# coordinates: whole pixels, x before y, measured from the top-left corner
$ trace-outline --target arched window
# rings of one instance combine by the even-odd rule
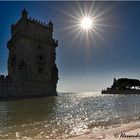
[[[39,56],[39,60],[42,60],[43,58],[43,56]]]
[[[19,66],[18,64],[19,70],[25,69],[23,68],[26,68],[26,63],[24,61],[20,61]]]
[[[42,45],[40,44],[38,44],[38,49],[41,50],[42,50]]]
[[[11,58],[11,65],[14,66],[15,64],[15,56]]]
[[[41,74],[43,73],[43,68],[39,67],[38,69],[38,73]]]

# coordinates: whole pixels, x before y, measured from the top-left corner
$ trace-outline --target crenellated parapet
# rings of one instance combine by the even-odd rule
[[[38,20],[31,17],[28,17],[28,12],[24,9],[21,13],[21,17],[16,23],[11,25],[11,34],[12,38],[7,42],[7,45],[8,49],[13,46],[14,46],[14,45],[16,41],[21,39],[22,38],[28,38],[33,40],[33,41],[35,40],[37,40],[35,41],[40,40],[40,42],[45,42],[49,43],[47,44],[52,43],[53,37],[53,24],[51,20],[47,23],[47,24],[43,22]],[[58,43],[53,43],[56,48],[57,44]]]
[[[8,75],[4,76],[6,75],[0,75],[0,87],[4,87],[2,88],[7,87],[13,86],[12,85],[12,79],[10,79]]]
[[[28,18],[28,13],[25,8],[21,13],[21,17],[16,23],[11,25],[11,31],[12,35],[14,32],[18,27],[18,26],[25,23],[28,27],[30,22],[31,23],[35,25],[39,26],[51,32],[53,32],[53,24],[50,19],[49,23],[45,23],[41,21],[31,17]]]
[[[11,78],[7,75],[6,76],[4,75],[0,75],[0,80],[7,80]]]
[[[51,27],[49,23],[47,24],[39,20],[35,19],[31,17],[29,17],[28,21],[29,19],[29,21],[34,23],[35,24],[39,25],[46,28],[50,28]]]

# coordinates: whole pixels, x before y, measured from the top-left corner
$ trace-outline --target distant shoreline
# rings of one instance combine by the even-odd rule
[[[107,88],[107,90],[102,90],[101,94],[118,94],[122,95],[125,94],[123,95],[131,94],[135,94],[140,95],[140,90],[134,89],[119,89]]]

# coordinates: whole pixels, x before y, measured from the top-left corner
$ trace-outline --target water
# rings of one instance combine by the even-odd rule
[[[140,119],[140,95],[101,95],[100,93],[90,92],[85,92],[83,93],[59,93],[59,97],[50,97],[34,99],[26,99],[22,100],[6,101],[0,102],[0,139],[4,138],[8,139],[8,138],[12,139],[19,138],[56,138],[54,139],[61,138],[68,138],[72,136],[80,135],[86,133],[100,131],[111,127],[115,127],[128,122],[134,121]]]

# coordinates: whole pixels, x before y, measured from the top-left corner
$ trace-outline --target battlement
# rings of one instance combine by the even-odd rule
[[[10,79],[8,75],[4,76],[6,75],[0,75],[0,87],[8,87],[12,85],[12,79]]]
[[[0,75],[0,80],[5,80],[9,79],[9,76],[8,75],[4,76],[6,75]]]
[[[53,24],[50,19],[49,23],[45,23],[41,21],[31,17],[28,18],[28,13],[25,8],[21,13],[21,17],[16,23],[11,25],[11,33],[13,33],[18,27],[18,26],[24,22],[25,24],[30,23],[31,23],[38,26],[39,28],[39,26],[45,28],[43,29],[48,29],[46,30],[53,32]]]
[[[38,24],[39,25],[46,28],[50,28],[50,25],[51,21],[47,24],[39,20],[35,19],[31,17],[30,17],[27,19],[35,24]]]

